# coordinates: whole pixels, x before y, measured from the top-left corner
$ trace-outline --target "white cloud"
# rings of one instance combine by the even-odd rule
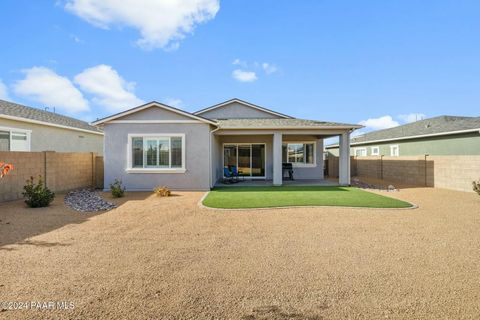
[[[75,77],[74,82],[84,91],[94,96],[92,97],[93,102],[111,111],[119,111],[134,107],[144,103],[144,101],[138,98],[134,93],[135,83],[126,81],[110,66],[103,64],[86,69]]]
[[[246,71],[239,69],[237,69],[232,72],[232,74],[233,78],[241,82],[252,82],[257,80],[257,77],[255,72],[251,71]]]
[[[416,121],[421,120],[426,118],[426,115],[421,113],[411,113],[409,114],[403,114],[398,116],[399,119],[406,123],[411,123]]]
[[[264,63],[266,62],[262,63],[262,67],[266,74],[271,74],[277,71],[277,67],[269,63]]]
[[[241,60],[237,58],[238,59],[236,59],[231,63],[234,65],[235,65],[245,68],[247,67],[247,63],[246,62]]]
[[[33,68],[23,70],[25,78],[14,83],[13,87],[14,91],[17,95],[26,97],[50,107],[55,107],[63,110],[69,113],[75,113],[89,110],[88,102],[68,78],[59,75],[50,69],[43,67],[31,67]]]
[[[372,118],[358,122],[360,124],[366,127],[366,129],[371,130],[379,130],[389,128],[391,128],[399,125],[399,123],[392,118],[392,117],[388,115],[377,118]]]
[[[173,107],[177,108],[181,108],[183,105],[183,101],[181,99],[175,98],[166,98],[165,100],[165,104],[166,104]]]
[[[140,47],[147,49],[159,48],[170,49],[178,47],[178,42],[188,34],[192,33],[196,25],[213,19],[220,8],[219,0],[121,0],[68,0],[65,6],[66,9],[95,26],[107,29],[112,25],[128,26],[139,30],[141,37],[137,42]]]
[[[0,78],[0,99],[7,100],[9,99],[8,95],[8,91],[6,86]]]

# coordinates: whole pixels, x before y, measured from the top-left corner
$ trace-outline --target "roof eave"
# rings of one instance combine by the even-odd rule
[[[219,108],[230,103],[235,102],[254,108],[262,111],[268,113],[287,119],[294,119],[294,117],[265,108],[246,101],[237,98],[233,98],[233,99],[228,100],[214,105],[197,111],[193,113],[193,114],[197,115],[205,112]]]
[[[199,120],[203,122],[211,124],[216,126],[217,124],[215,121],[208,119],[174,107],[155,101],[152,101],[145,104],[135,107],[113,115],[95,121],[90,124],[96,126],[104,124],[110,121],[130,114],[135,113],[148,108],[153,107],[157,107],[183,115],[191,118]]]

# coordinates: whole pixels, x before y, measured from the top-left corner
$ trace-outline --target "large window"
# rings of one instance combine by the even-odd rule
[[[130,135],[129,162],[129,166],[128,170],[135,171],[146,171],[150,172],[155,171],[162,172],[163,169],[166,172],[185,172],[185,139],[184,135],[159,135],[149,135],[145,136],[135,135]]]
[[[316,166],[315,153],[315,142],[293,142],[291,143],[287,143],[283,144],[282,149],[282,162],[286,162],[294,164],[296,166]]]
[[[17,129],[0,127],[0,151],[30,151],[30,131]]]
[[[224,144],[223,148],[224,158],[224,168],[230,169],[234,166],[236,167],[240,176],[256,178],[265,178],[265,161],[266,157],[265,150],[265,144],[249,144],[245,143],[237,144],[232,144]]]

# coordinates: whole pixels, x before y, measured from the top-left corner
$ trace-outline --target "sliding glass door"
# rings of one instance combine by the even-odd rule
[[[265,144],[247,144],[244,143],[240,144],[225,144],[223,147],[224,167],[231,169],[232,165],[237,167],[240,176],[256,178],[265,178],[265,164],[266,160],[265,149]]]

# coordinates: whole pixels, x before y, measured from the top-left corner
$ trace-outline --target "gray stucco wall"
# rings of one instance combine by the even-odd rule
[[[127,190],[144,190],[151,191],[155,186],[164,185],[175,190],[208,190],[210,187],[209,143],[210,125],[201,123],[197,124],[122,124],[114,123],[105,125],[104,184],[106,188],[116,179],[121,179]],[[185,173],[127,173],[127,158],[128,134],[144,134],[142,133],[161,134],[171,134],[180,133],[185,134]]]
[[[45,151],[68,152],[93,152],[102,155],[103,153],[103,136],[97,134],[43,125],[17,121],[6,119],[0,119],[0,126],[5,127],[32,130],[31,135],[31,151],[34,152]]]
[[[241,118],[239,119],[248,118],[280,118],[273,114],[269,113],[250,107],[234,102],[232,103],[200,114],[200,116],[211,119],[230,119]]]
[[[213,141],[216,146],[218,156],[213,157],[214,162],[213,166],[215,174],[215,181],[217,181],[223,177],[223,144],[232,143],[266,143],[266,179],[270,181],[273,177],[273,135],[221,135],[214,137]],[[316,141],[316,167],[294,167],[294,179],[323,179],[323,139],[319,139],[315,136],[301,136],[283,135],[283,142],[292,141]]]

